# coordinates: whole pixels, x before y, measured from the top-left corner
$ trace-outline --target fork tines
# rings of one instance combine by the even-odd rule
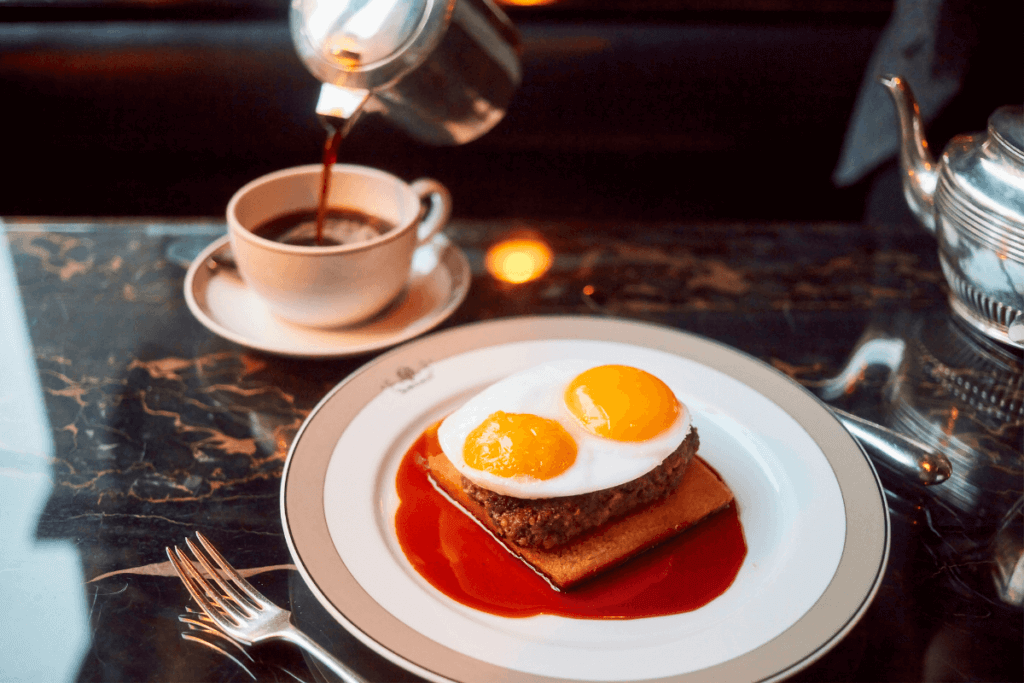
[[[204,572],[199,570],[177,546],[166,549],[169,560],[190,594],[215,623],[224,628],[220,620],[229,619],[233,625],[241,625],[244,619],[253,617],[260,608],[260,596],[255,590],[223,557],[201,533],[197,531],[196,536],[203,549],[198,548],[190,539],[186,539],[186,545]],[[218,593],[202,573],[212,578],[223,592]]]

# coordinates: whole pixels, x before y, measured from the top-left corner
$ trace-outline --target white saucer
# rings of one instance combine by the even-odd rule
[[[275,317],[259,297],[246,286],[236,270],[229,266],[210,267],[210,258],[216,253],[229,251],[228,236],[218,239],[202,251],[189,267],[184,280],[184,296],[191,311],[200,322],[217,335],[244,346],[269,353],[300,358],[333,358],[361,354],[398,344],[428,331],[448,317],[466,297],[471,280],[469,264],[463,252],[440,233],[414,253],[409,283],[398,299],[380,314],[366,322],[347,327],[320,329],[298,326]]]

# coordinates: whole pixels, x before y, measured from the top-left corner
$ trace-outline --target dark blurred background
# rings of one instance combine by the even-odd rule
[[[658,220],[682,218],[859,220],[878,172],[846,188],[835,188],[831,178],[867,64],[894,7],[891,0],[559,0],[505,8],[522,33],[524,81],[502,123],[485,137],[459,148],[433,148],[416,143],[381,120],[365,116],[345,143],[338,161],[378,166],[406,179],[432,175],[451,187],[460,217],[535,216]],[[232,192],[252,178],[284,166],[319,162],[324,133],[313,112],[319,85],[296,58],[287,29],[287,0],[0,0],[0,216],[146,215],[221,216]],[[1020,0],[976,4],[969,66],[958,94],[928,125],[929,139],[937,152],[954,133],[981,130],[994,107],[1021,99],[1024,22]]]

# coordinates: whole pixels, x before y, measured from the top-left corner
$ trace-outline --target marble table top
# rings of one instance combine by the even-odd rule
[[[205,246],[226,233],[218,220],[10,218],[0,222],[0,307],[4,328],[0,374],[0,497],[4,538],[0,553],[0,594],[9,611],[0,639],[0,680],[167,681],[322,680],[323,674],[296,650],[280,644],[242,650],[192,631],[177,618],[194,605],[167,562],[164,549],[199,530],[272,599],[304,616],[313,633],[370,681],[419,680],[372,651],[323,615],[303,585],[284,539],[278,498],[282,471],[291,441],[313,407],[334,386],[380,352],[322,360],[290,359],[250,350],[209,332],[188,310],[182,291],[187,266]],[[473,273],[468,297],[438,330],[478,321],[526,315],[589,315],[643,321],[706,336],[759,358],[836,406],[925,440],[948,453],[955,470],[950,482],[925,489],[879,466],[891,514],[893,543],[886,577],[866,616],[832,651],[793,679],[813,681],[1021,681],[1024,644],[1022,633],[1020,558],[1024,389],[1020,351],[976,338],[950,317],[934,243],[926,233],[848,223],[710,222],[653,223],[489,220],[453,220],[445,235],[465,253]],[[498,280],[484,267],[488,250],[503,239],[523,234],[542,238],[554,251],[553,267],[538,279],[515,285]]]

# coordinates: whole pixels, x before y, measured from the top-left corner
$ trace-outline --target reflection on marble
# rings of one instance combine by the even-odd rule
[[[1024,562],[1020,542],[1014,543],[1013,530],[1019,527],[1024,477],[1024,358],[1015,350],[981,336],[942,309],[921,314],[893,316],[884,327],[876,324],[850,357],[861,361],[848,366],[842,374],[854,375],[867,369],[867,361],[873,358],[889,375],[877,392],[879,413],[890,426],[943,451],[953,464],[953,475],[947,483],[929,492],[928,505],[922,508],[925,544],[936,565],[936,577],[957,593],[986,602],[999,602],[1021,607],[1020,593],[1011,591],[1011,583],[1024,581]],[[852,395],[862,389],[852,382],[848,388]]]
[[[167,571],[164,548],[199,529],[238,567],[252,569],[254,585],[281,605],[302,604],[293,590],[296,576],[281,530],[278,490],[289,443],[311,409],[337,383],[377,354],[338,360],[290,360],[252,352],[213,335],[190,315],[182,297],[182,281],[189,258],[226,231],[222,221],[58,223],[12,219],[5,224],[54,452],[45,469],[53,488],[33,525],[36,539],[69,543],[76,550],[84,577],[77,596],[87,605],[93,639],[76,675],[83,681],[182,681],[253,680],[238,664],[218,651],[181,637],[189,628],[177,619],[190,603],[183,588]],[[509,221],[453,221],[446,233],[466,252],[474,273],[469,297],[442,327],[521,314],[607,315],[647,321],[704,335],[756,356],[813,390],[840,373],[867,330],[889,325],[898,310],[910,321],[946,315],[946,290],[932,240],[899,238],[862,225],[823,223],[663,223],[535,222]],[[976,539],[995,534],[996,522],[919,490],[888,480],[894,542],[888,575],[868,616],[831,654],[798,676],[798,680],[922,680],[933,671],[965,680],[1021,679],[1021,613],[1000,601],[984,568],[965,574],[970,590],[960,590],[949,569],[963,562],[986,562]],[[935,374],[867,368],[856,390],[835,399],[838,406],[894,427],[899,392],[893,376],[914,380],[917,392],[931,391],[929,416],[956,404],[958,359],[943,359],[952,383]],[[554,251],[553,265],[541,278],[517,285],[492,278],[483,264],[487,249],[504,238],[537,233]],[[1007,465],[1007,499],[1021,492],[1019,450],[1012,451],[1014,432],[992,429],[975,439],[960,431],[969,412],[959,408],[955,434]],[[314,675],[294,650],[270,647],[234,656],[263,680],[288,680],[286,670],[308,680]],[[377,681],[401,674],[351,637],[339,645],[356,668]],[[966,550],[948,533],[946,511],[956,519],[982,520]],[[9,484],[26,473],[17,466],[0,471],[0,481]],[[339,637],[324,629],[319,634],[327,645]],[[18,399],[0,386],[0,403]]]

